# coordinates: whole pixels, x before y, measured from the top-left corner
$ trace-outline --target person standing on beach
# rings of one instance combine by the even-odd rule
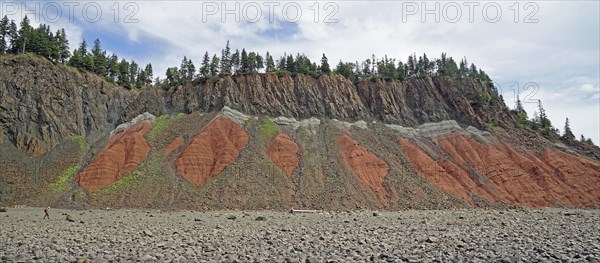
[[[49,207],[46,207],[44,211],[45,213],[45,215],[43,219],[44,219],[48,218],[49,220]]]

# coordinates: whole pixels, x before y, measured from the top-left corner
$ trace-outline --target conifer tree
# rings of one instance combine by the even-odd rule
[[[119,64],[118,68],[119,68],[118,76],[118,80],[117,81],[118,85],[128,88],[130,88],[130,75],[129,77],[130,70],[130,66],[128,62],[124,59],[122,59]]]
[[[146,78],[144,80],[144,85],[150,85],[152,84],[153,74],[153,69],[151,63],[150,63],[148,64],[147,64],[144,70],[145,74],[146,74]]]
[[[67,59],[70,57],[69,44],[64,28],[62,28],[55,34],[57,45],[57,61],[63,64],[66,63]]]
[[[107,74],[106,61],[106,54],[101,48],[100,41],[101,40],[97,39],[94,41],[94,45],[91,52],[91,55],[93,59],[93,72],[101,76],[105,76]]]
[[[265,56],[266,62],[265,68],[266,72],[273,72],[275,69],[275,63],[274,65],[273,57],[267,52]]]
[[[233,68],[233,72],[234,74],[240,69],[241,63],[240,53],[238,49],[236,49],[235,54],[234,52],[231,56],[231,63]]]
[[[240,67],[240,71],[242,74],[250,72],[249,71],[249,67],[248,55],[245,49],[242,49],[240,60],[241,65]]]
[[[209,77],[210,73],[210,58],[208,52],[205,52],[200,69],[200,75],[203,77]]]
[[[33,29],[30,24],[30,22],[26,14],[21,22],[18,33],[17,44],[14,48],[19,48],[13,53],[19,53],[23,54],[27,52],[27,46],[30,44],[31,40],[31,36]]]
[[[13,52],[11,53],[16,53],[18,52],[17,48],[19,35],[18,36],[17,26],[14,20],[11,20],[11,21],[8,28],[8,34],[10,46],[11,47],[7,48],[9,50]]]
[[[211,78],[212,77],[218,76],[217,75],[219,71],[219,58],[215,55],[214,55],[211,61],[210,67],[209,69]]]
[[[176,67],[170,67],[172,68],[168,68],[165,75],[166,76],[166,80],[169,85],[175,85],[179,84],[180,78],[181,78],[180,74],[181,70]]]
[[[567,140],[571,141],[575,140],[575,136],[572,131],[570,127],[570,123],[568,118],[566,118],[564,129],[564,131],[563,138]]]
[[[0,54],[4,53],[7,50],[8,46],[8,41],[7,39],[9,31],[9,20],[7,16],[5,15],[0,21]]]
[[[228,75],[226,74],[231,74],[231,55],[229,41],[228,39],[225,49],[221,51],[223,52],[222,53],[221,59],[220,61],[221,69],[220,73],[223,74]]]
[[[321,60],[321,67],[320,67],[322,75],[323,74],[330,74],[331,72],[330,66],[329,65],[328,60],[324,53],[323,54]]]
[[[193,65],[193,61],[190,59],[189,58],[186,64],[187,69],[186,70],[187,73],[185,77],[188,80],[193,80],[196,69],[194,63]]]
[[[248,72],[250,73],[254,73],[257,71],[256,54],[255,52],[251,52],[249,53],[248,54],[248,58],[247,56],[248,62]]]
[[[187,73],[188,65],[187,67],[188,61],[188,60],[186,56],[184,56],[180,65],[179,70],[179,76],[183,79],[187,79],[188,71]]]
[[[264,67],[264,60],[262,56],[260,54],[256,53],[256,69],[259,73]]]
[[[132,60],[130,64],[129,73],[130,80],[129,81],[129,88],[133,87],[137,82],[138,77],[139,73],[139,68],[138,64],[134,61]]]

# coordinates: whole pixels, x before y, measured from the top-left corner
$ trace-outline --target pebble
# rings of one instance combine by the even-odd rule
[[[0,217],[0,261],[14,261],[71,262],[82,258],[92,262],[358,262],[507,262],[539,262],[556,261],[597,262],[600,258],[600,223],[600,211],[567,209],[511,210],[502,213],[487,210],[419,211],[385,212],[386,217],[376,212],[290,214],[270,211],[229,213],[184,211],[176,212],[152,212],[152,219],[145,211],[111,210],[72,211],[56,209],[54,213],[77,214],[77,221],[85,224],[74,224],[57,217],[43,221],[30,219],[39,217],[39,209],[27,208],[12,208],[5,213],[11,217]],[[268,219],[268,223],[260,222]]]

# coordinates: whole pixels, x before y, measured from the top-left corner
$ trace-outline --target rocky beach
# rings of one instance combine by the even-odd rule
[[[210,211],[106,210],[72,210],[50,209],[50,220],[43,220],[43,208],[8,208],[0,214],[0,262],[600,262],[600,214],[599,210],[543,209],[524,209],[482,210],[478,209],[382,212],[375,211],[296,213],[265,211]]]

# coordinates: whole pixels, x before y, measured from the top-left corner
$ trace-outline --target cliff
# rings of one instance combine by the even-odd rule
[[[60,140],[72,136],[96,136],[101,133],[110,132],[119,123],[129,103],[136,97],[136,93],[110,84],[95,75],[81,72],[58,65],[37,57],[24,56],[14,57],[0,57],[0,142],[8,141],[15,145],[17,149],[27,152],[30,156],[35,157],[44,153],[56,146]]]
[[[203,112],[218,111],[225,106],[252,115],[283,116],[301,119],[307,119],[312,117],[333,118],[347,121],[368,120],[376,120],[410,127],[429,122],[454,119],[464,124],[482,128],[486,126],[485,120],[488,116],[505,127],[513,127],[514,120],[505,105],[494,91],[479,80],[471,79],[454,80],[448,77],[427,77],[410,79],[405,82],[378,80],[362,82],[356,86],[342,77],[322,75],[318,78],[302,75],[295,76],[270,74],[251,74],[238,76],[227,76],[217,79],[209,79],[172,87],[166,91],[154,89],[145,89],[129,106],[125,119],[129,119],[145,111],[158,115],[169,113],[202,111]]]
[[[128,90],[111,84],[92,74],[81,72],[31,56],[0,56],[0,204],[21,204],[78,207],[94,206],[143,207],[182,209],[287,209],[291,208],[342,209],[378,208],[385,209],[470,207],[476,206],[497,207],[516,205],[537,207],[552,206],[600,207],[600,195],[593,190],[600,187],[600,148],[543,136],[536,132],[516,127],[516,118],[493,89],[476,79],[453,79],[445,76],[416,78],[402,82],[373,79],[355,85],[342,77],[325,75],[317,78],[303,75],[249,74],[200,80],[163,89],[151,87],[139,90]]]

